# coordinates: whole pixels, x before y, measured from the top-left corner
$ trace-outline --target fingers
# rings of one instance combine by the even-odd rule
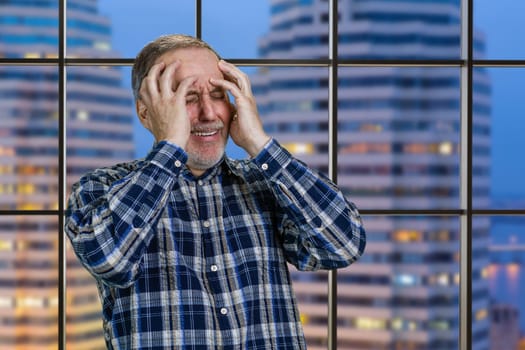
[[[160,63],[153,65],[150,69],[147,74],[143,79],[141,86],[140,91],[139,91],[141,99],[149,100],[152,95],[157,95],[159,91],[158,82],[159,76],[162,69],[164,69],[165,63],[161,61]]]
[[[151,99],[159,95],[169,96],[173,91],[174,74],[180,65],[180,61],[176,60],[168,65],[164,62],[160,62],[152,66],[147,75],[143,79],[140,91],[139,92],[141,98]]]
[[[181,104],[181,106],[185,106],[185,99],[189,89],[197,80],[197,76],[190,76],[188,77],[183,79],[178,86],[175,92],[176,98],[176,102],[177,104]]]
[[[251,94],[251,87],[249,79],[247,75],[234,65],[223,60],[220,60],[218,66],[224,75],[226,80],[232,82],[235,86],[239,88],[240,91],[246,94]]]
[[[164,67],[166,68],[162,71],[160,71],[160,75],[158,85],[159,83],[160,93],[165,96],[168,97],[172,95],[174,91],[174,74],[177,68],[180,66],[181,62],[177,60]]]

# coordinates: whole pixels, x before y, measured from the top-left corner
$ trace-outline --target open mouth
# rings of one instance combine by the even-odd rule
[[[192,134],[196,136],[203,137],[213,136],[214,135],[218,133],[218,130],[212,130],[210,131],[192,131]]]

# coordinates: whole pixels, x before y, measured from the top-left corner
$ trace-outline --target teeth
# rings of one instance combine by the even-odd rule
[[[193,132],[194,135],[202,137],[209,136],[211,136],[217,133],[217,131],[212,131],[208,132]]]

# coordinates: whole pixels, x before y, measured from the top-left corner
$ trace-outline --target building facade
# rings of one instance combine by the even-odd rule
[[[337,120],[337,181],[349,198],[362,209],[435,211],[460,208],[460,139],[461,117],[460,67],[419,65],[415,61],[456,60],[460,59],[460,1],[442,0],[427,1],[407,0],[338,0],[338,60],[359,60],[360,66],[338,65]],[[337,322],[338,350],[459,349],[459,270],[460,220],[452,215],[392,215],[364,216],[368,242],[365,254],[358,263],[338,272]],[[253,85],[266,129],[298,157],[323,172],[328,172],[329,132],[328,96],[329,68],[314,66],[296,68],[266,66],[253,75]],[[328,1],[272,0],[271,5],[271,27],[259,44],[261,57],[279,59],[328,59]],[[477,203],[489,203],[490,134],[490,82],[484,70],[474,70],[474,146],[473,192]],[[489,349],[489,300],[486,272],[488,260],[489,220],[477,219],[474,223],[472,302],[473,316],[473,349]],[[309,349],[326,349],[328,316],[327,309],[327,274],[310,275],[294,271],[295,289],[298,295]],[[474,45],[478,58],[483,50],[483,37],[477,34],[478,41]],[[366,60],[406,62],[412,64],[365,64]]]
[[[0,65],[0,210],[28,210],[42,212],[57,210],[59,199],[59,117],[58,64],[51,63],[46,65]],[[58,258],[59,227],[56,216],[36,215],[12,216],[0,216],[0,349],[58,349]],[[122,87],[122,72],[119,68],[82,65],[66,67],[67,90],[66,117],[67,133],[66,158],[67,166],[66,189],[87,170],[134,158],[132,97],[129,90]],[[58,55],[58,0],[35,1],[21,0],[0,1],[0,58],[56,59]],[[67,347],[71,349],[105,349],[101,326],[100,304],[94,281],[79,264],[75,256],[68,249],[66,274],[67,290]],[[97,58],[117,56],[111,51],[110,20],[98,13],[96,0],[74,0],[67,2],[67,57]]]

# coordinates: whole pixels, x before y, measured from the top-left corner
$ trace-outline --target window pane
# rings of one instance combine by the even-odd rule
[[[339,23],[339,54],[341,58],[366,59],[458,59],[460,55],[460,12],[459,1],[400,1],[355,0],[351,1],[339,1],[340,18]]]
[[[293,284],[293,288],[297,299],[301,322],[302,323],[307,345],[309,350],[322,349],[327,349],[328,335],[328,274],[326,271],[314,272],[298,272],[295,268],[290,267]]]
[[[525,292],[525,273],[523,268],[525,245],[525,217],[511,216],[495,216],[491,217],[480,217],[475,220],[490,222],[490,243],[488,247],[490,254],[490,260],[484,271],[490,287],[490,306],[489,315],[491,327],[491,349],[518,349],[517,345],[521,334],[525,333],[525,300],[523,296]]]
[[[260,114],[266,131],[270,136],[274,137],[295,156],[305,162],[310,166],[326,174],[328,173],[328,90],[327,86],[328,76],[328,69],[324,67],[262,67],[250,73],[253,90],[257,100]],[[314,349],[326,349],[327,339],[327,291],[328,281],[326,272],[313,273],[309,272],[299,272],[292,268],[292,277],[308,347]]]
[[[10,66],[0,66],[0,205],[0,209],[43,210],[58,208],[58,88],[57,84],[58,72],[56,67],[48,66],[30,66],[26,67]]]
[[[459,110],[460,104],[459,71],[454,68],[340,68],[339,73],[338,132],[338,183],[346,193],[364,209],[456,209],[459,205],[459,141],[460,129]]]
[[[0,216],[0,317],[2,325],[0,329],[0,349],[49,349],[58,348],[58,224],[55,217],[35,216]]]
[[[328,175],[328,69],[323,67],[266,67],[260,69],[251,76],[253,90],[257,100],[260,114],[266,131],[269,135],[274,137],[295,156],[305,162],[310,166]]]
[[[133,124],[135,119],[131,89],[123,86],[123,72],[129,72],[129,68],[93,66],[68,67],[67,74],[67,144],[68,188],[85,173],[98,167],[107,166],[133,159],[135,154],[133,139]]]
[[[223,58],[251,58],[260,57],[259,47],[257,45],[262,36],[268,32],[270,25],[270,5],[268,0],[253,0],[249,1],[241,0],[225,0],[221,1],[211,0],[204,0],[202,3],[202,38],[216,49]]]
[[[363,349],[458,349],[459,325],[459,316],[457,311],[459,306],[459,219],[454,217],[430,217],[414,216],[398,217],[364,216],[363,220],[367,233],[367,243],[366,252],[356,264],[338,272],[338,350]]]
[[[0,46],[0,57],[15,58],[43,58],[56,57],[58,54],[58,1],[2,1],[0,4],[0,25],[1,29]]]
[[[140,49],[147,43],[164,34],[175,33],[195,34],[195,5],[193,1],[150,0],[145,2],[141,1],[125,1],[101,0],[97,2],[75,1],[71,0],[67,2],[68,34],[68,56],[91,57],[119,57],[134,58]]]
[[[105,341],[103,333],[101,304],[95,280],[80,263],[79,259],[75,255],[68,241],[67,243],[66,268],[66,296],[67,300],[66,311],[66,340],[68,349],[105,349]]]
[[[72,184],[87,172],[99,167],[108,166],[133,159],[135,155],[133,124],[136,118],[134,113],[131,87],[125,85],[124,81],[129,81],[130,68],[99,66],[76,66],[67,68],[67,193],[69,194]],[[88,346],[101,349],[105,346],[102,330],[101,306],[94,280],[81,265],[68,244],[67,259],[67,317],[68,321],[66,338],[68,345],[75,349],[82,349]]]
[[[476,190],[489,194],[492,198],[491,202],[477,196],[475,190],[474,205],[479,208],[512,209],[525,209],[525,189],[522,184],[525,176],[525,163],[521,161],[522,153],[525,148],[525,140],[521,126],[524,122],[525,108],[521,86],[525,78],[525,68],[491,68],[483,69],[479,68],[474,71],[476,77],[480,78],[473,88],[479,93],[474,93],[474,132],[473,185]],[[501,202],[513,199],[515,207],[502,207]],[[521,199],[522,203],[517,202]]]
[[[328,57],[328,2],[307,0],[296,1],[238,0],[228,0],[222,1],[206,0],[202,2],[203,14],[203,38],[213,45],[225,58],[301,58],[305,59],[324,58]]]
[[[480,30],[474,31],[475,45],[480,45],[482,39],[486,39],[486,55],[482,55],[482,52],[474,50],[475,58],[502,59],[525,59],[525,46],[521,44],[521,39],[525,34],[525,25],[523,21],[523,14],[525,11],[525,2],[513,0],[500,0],[496,1],[486,0],[474,0],[474,26]]]

